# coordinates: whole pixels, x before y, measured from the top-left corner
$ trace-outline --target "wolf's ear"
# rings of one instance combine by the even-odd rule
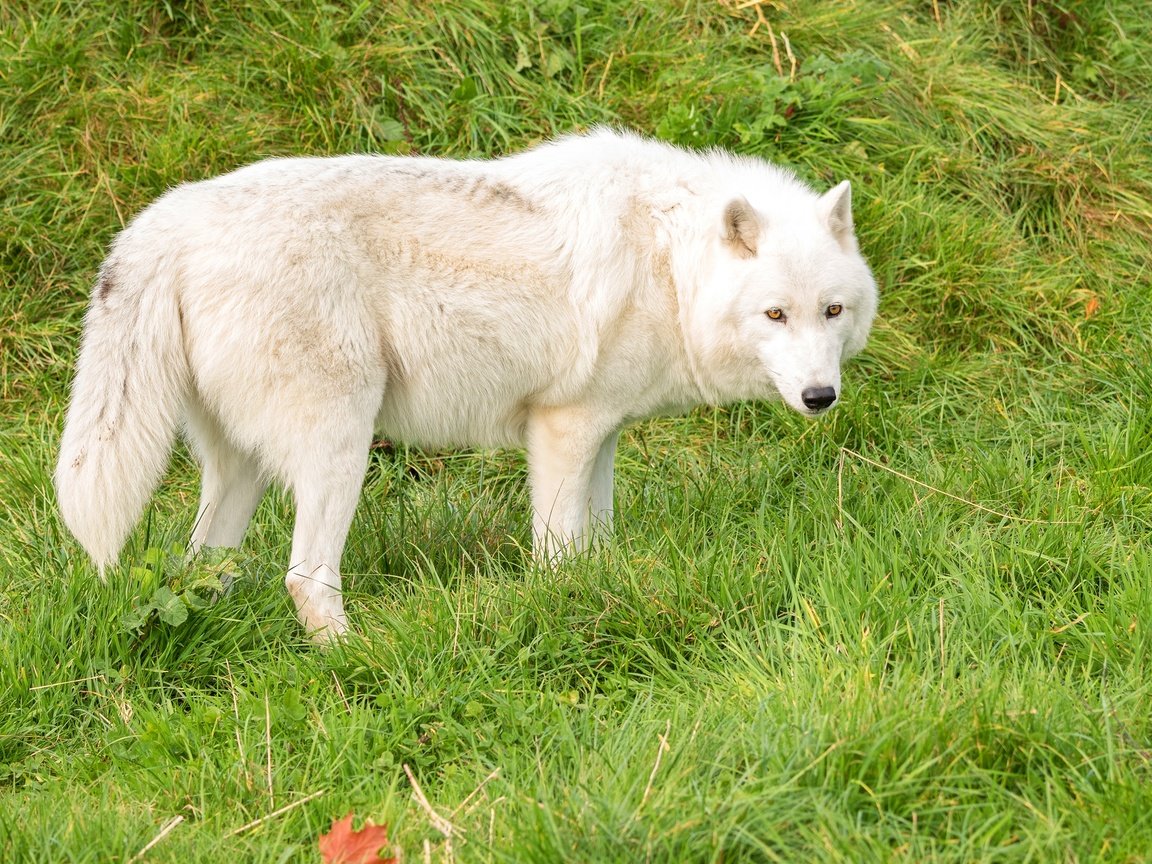
[[[851,204],[851,189],[849,181],[845,180],[827,192],[819,199],[818,204],[819,213],[831,233],[842,243],[853,238],[854,227]]]
[[[723,222],[723,238],[733,253],[742,258],[756,257],[760,226],[759,219],[749,202],[742,196],[730,201],[725,207]]]

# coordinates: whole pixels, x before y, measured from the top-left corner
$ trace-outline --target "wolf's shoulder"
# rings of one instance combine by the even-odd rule
[[[527,176],[533,173],[579,178],[581,182],[638,183],[655,188],[683,187],[709,198],[708,190],[724,190],[719,194],[738,194],[745,188],[774,190],[786,194],[795,192],[803,194],[811,191],[792,169],[758,157],[739,154],[717,147],[697,149],[674,144],[624,129],[599,125],[584,132],[562,136],[497,162]]]

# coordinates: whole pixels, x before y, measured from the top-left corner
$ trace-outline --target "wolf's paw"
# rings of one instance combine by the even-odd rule
[[[329,575],[318,568],[312,577],[306,577],[291,571],[286,578],[286,586],[296,606],[298,619],[311,640],[318,645],[329,645],[338,641],[349,630],[339,587],[339,574],[330,574],[334,581],[334,585],[325,584],[320,577]]]
[[[309,638],[317,647],[328,648],[344,640],[350,631],[346,621],[342,620],[338,621],[330,620],[322,626],[308,631]]]
[[[323,609],[318,607],[332,604],[317,604],[307,603],[298,609],[298,616],[310,640],[319,647],[329,647],[341,641],[348,634],[349,629],[346,617],[341,607]]]

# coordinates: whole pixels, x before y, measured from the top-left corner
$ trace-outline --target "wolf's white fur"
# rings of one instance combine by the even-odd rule
[[[375,432],[423,445],[527,446],[537,556],[581,549],[612,520],[613,456],[620,428],[631,420],[708,403],[777,396],[805,415],[819,413],[840,394],[840,361],[863,348],[876,307],[876,286],[855,242],[847,182],[819,196],[790,174],[763,162],[716,152],[698,155],[617,131],[597,130],[492,162],[358,156],[269,160],[170,192],[145,209],[115,240],[92,295],[56,475],[63,519],[101,568],[114,559],[159,480],[181,421],[203,470],[202,496],[191,547],[238,546],[269,479],[288,485],[298,506],[287,582],[304,626],[326,639],[346,629],[338,565]]]

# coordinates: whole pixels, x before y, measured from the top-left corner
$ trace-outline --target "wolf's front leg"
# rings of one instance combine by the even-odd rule
[[[529,421],[528,440],[528,458],[533,514],[533,551],[537,560],[550,561],[559,556],[585,550],[592,538],[591,522],[594,516],[598,521],[611,518],[611,461],[615,448],[616,431],[614,425],[606,424],[578,409],[544,409],[533,413]]]
[[[614,483],[614,461],[619,434],[619,430],[615,430],[604,440],[599,449],[594,465],[590,488],[590,505],[592,535],[594,540],[606,539],[610,537],[613,525],[614,505],[613,497]]]

